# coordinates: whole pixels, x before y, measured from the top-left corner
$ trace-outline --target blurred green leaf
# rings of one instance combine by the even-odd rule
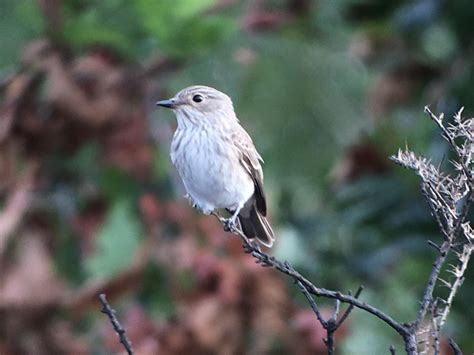
[[[65,170],[69,173],[79,177],[91,177],[96,178],[98,171],[98,163],[97,159],[98,149],[96,142],[88,142],[82,146],[77,150],[73,156],[66,155],[61,152],[56,156],[54,158],[59,160],[55,160],[56,164],[61,163],[64,165]]]
[[[278,228],[278,235],[279,241],[276,245],[273,254],[277,258],[281,260],[287,260],[295,267],[304,267],[310,264],[312,265],[314,269],[318,269],[319,265],[316,260],[313,259],[305,248],[304,242],[296,230],[288,227],[286,228]]]
[[[29,0],[2,0],[0,3],[0,29],[2,54],[0,57],[0,74],[3,67],[12,67],[18,65],[18,59],[26,42],[31,39],[39,36],[44,29],[44,20],[40,13],[37,2]]]
[[[64,14],[65,20],[60,32],[61,38],[76,49],[83,49],[89,46],[100,45],[116,50],[120,54],[130,57],[135,57],[142,53],[140,51],[144,45],[143,43],[146,38],[133,6],[131,2],[123,0],[109,0],[105,1],[67,2],[64,5],[65,9]]]
[[[129,266],[138,247],[142,230],[137,215],[133,210],[132,205],[127,199],[117,200],[111,208],[101,229],[96,236],[96,251],[85,261],[85,269],[91,278],[100,278],[109,277],[116,274]]]
[[[56,230],[58,237],[56,241],[55,256],[54,260],[58,273],[63,276],[66,280],[74,285],[79,285],[84,279],[84,270],[77,265],[81,265],[80,240],[70,232],[70,226],[65,221],[61,220],[57,225],[57,230]]]
[[[182,0],[178,1],[172,0],[163,0],[159,1],[151,0],[137,0],[135,3],[139,13],[141,15],[145,25],[150,31],[160,38],[163,38],[170,35],[176,28],[185,21],[200,14],[205,10],[215,3],[215,0]]]
[[[141,289],[140,297],[148,308],[156,315],[168,317],[172,316],[175,310],[173,300],[170,294],[170,287],[167,276],[170,274],[163,270],[162,270],[154,264],[149,264],[146,269],[142,279],[142,291]]]
[[[403,344],[397,334],[390,328],[384,324],[378,319],[367,313],[355,311],[351,313],[350,319],[347,323],[350,328],[349,337],[340,345],[341,354],[386,354],[390,345],[394,345],[398,351],[403,350]],[[364,301],[370,304],[374,304],[380,300],[380,296],[371,290],[365,289],[363,295]],[[415,300],[404,297],[405,302],[412,302]],[[387,300],[387,304],[381,306],[386,310],[386,305],[393,300]]]
[[[207,15],[203,12],[214,4],[216,0],[185,0],[179,1],[169,0],[162,1],[140,0],[134,2],[145,29],[157,40],[156,48],[172,56],[179,56],[190,55],[216,45],[222,40],[229,37],[233,33],[237,27],[234,19],[223,15]]]
[[[336,157],[342,153],[344,147],[351,144],[370,123],[363,114],[360,103],[363,99],[363,91],[368,79],[366,70],[357,62],[348,57],[347,53],[329,48],[322,43],[314,44],[298,39],[267,35],[241,39],[238,43],[224,45],[206,56],[196,58],[174,84],[175,89],[190,83],[196,83],[214,86],[230,95],[233,99],[237,115],[252,136],[265,161],[265,170],[278,177],[280,185],[290,184],[292,190],[302,181],[313,191],[325,183],[325,178]],[[243,65],[235,65],[240,55],[246,56],[250,59]]]
[[[453,34],[447,26],[443,26],[439,24],[439,25],[428,27],[424,32],[422,38],[423,47],[428,56],[432,58],[435,61],[444,60],[448,60],[453,54],[457,48],[456,39]]]
[[[112,167],[106,167],[100,171],[99,182],[100,191],[111,201],[117,200],[123,197],[123,198],[135,196],[138,192],[138,186],[137,182],[133,177],[122,171],[116,168]]]

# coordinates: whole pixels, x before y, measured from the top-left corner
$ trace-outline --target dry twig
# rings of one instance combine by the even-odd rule
[[[111,308],[107,301],[105,294],[100,294],[99,299],[102,305],[102,309],[101,312],[107,315],[115,331],[118,335],[121,343],[129,355],[133,355],[133,352],[131,344],[126,335],[124,328],[122,327],[115,314],[117,312]]]
[[[474,151],[474,120],[461,118],[462,109],[454,116],[452,124],[445,124],[443,114],[437,116],[426,106],[425,111],[436,124],[441,131],[441,135],[449,144],[456,157],[452,163],[455,173],[450,175],[443,173],[426,159],[418,156],[407,149],[390,158],[395,162],[415,172],[421,179],[421,189],[428,202],[432,214],[436,220],[444,238],[443,244],[439,245],[429,240],[429,244],[435,248],[438,254],[427,283],[416,319],[412,326],[413,331],[422,347],[422,352],[428,352],[431,346],[434,354],[439,354],[440,334],[449,312],[454,298],[464,279],[464,274],[474,247],[474,241],[470,224],[466,220],[470,205],[474,198],[473,192],[474,180],[472,155]],[[444,280],[439,277],[447,258],[451,253],[456,257],[458,265],[449,265],[446,269],[452,276],[450,280]],[[449,289],[448,297],[444,299],[434,296],[435,288],[439,283]],[[455,245],[461,245],[461,251],[454,250]],[[464,240],[460,240],[461,234],[465,236]],[[426,319],[429,314],[431,319]]]
[[[372,314],[383,321],[401,335],[405,342],[405,347],[408,354],[415,354],[416,348],[415,338],[412,334],[409,326],[401,324],[385,313],[377,308],[358,299],[362,290],[361,286],[355,295],[348,294],[344,294],[338,291],[330,290],[316,286],[294,269],[288,261],[282,262],[262,251],[258,245],[254,245],[237,227],[232,227],[230,231],[240,237],[243,245],[244,251],[254,257],[258,263],[265,267],[271,267],[291,277],[295,283],[306,297],[315,313],[318,320],[327,332],[326,345],[328,349],[328,354],[333,354],[334,350],[334,341],[333,337],[334,333],[345,320],[354,306]],[[336,322],[337,312],[334,312],[333,317],[328,320],[323,318],[312,296],[329,298],[344,303],[349,304],[349,307],[340,319]],[[225,227],[226,225],[226,220],[215,213],[214,214]]]
[[[228,230],[241,238],[245,252],[251,255],[263,266],[271,267],[291,277],[309,302],[316,317],[328,334],[325,340],[329,355],[334,353],[334,333],[346,319],[354,307],[361,309],[377,317],[397,332],[403,338],[406,354],[417,354],[419,345],[422,352],[428,352],[431,346],[434,354],[440,354],[440,333],[450,310],[451,304],[463,281],[469,260],[474,248],[474,231],[466,219],[470,205],[474,199],[473,193],[474,179],[472,155],[474,155],[474,119],[463,120],[461,116],[462,110],[454,117],[454,123],[448,126],[444,124],[442,115],[436,116],[426,106],[425,111],[441,130],[442,136],[450,145],[456,156],[456,160],[452,162],[456,172],[454,176],[443,173],[428,160],[417,156],[407,148],[391,158],[395,162],[415,172],[421,179],[421,190],[427,200],[433,216],[437,222],[444,239],[440,245],[428,240],[429,245],[434,247],[438,254],[435,261],[422,297],[421,304],[413,323],[400,323],[382,311],[358,299],[363,288],[360,288],[354,296],[316,286],[295,270],[287,261],[282,262],[262,251],[258,245],[254,245],[238,228],[234,227]],[[313,296],[329,298],[336,300],[336,308],[331,318],[324,320]],[[450,253],[458,259],[458,265],[450,265],[447,270],[453,275],[452,280],[442,280],[439,276]],[[450,289],[448,297],[444,300],[434,296],[435,289],[439,282]],[[350,304],[344,314],[337,320],[340,302]],[[226,220],[215,214],[226,230]],[[452,340],[452,347],[457,355],[460,351]],[[462,246],[461,251],[454,250],[454,246]],[[459,240],[460,234],[464,234],[464,240]],[[391,346],[390,352],[395,354],[395,349]]]

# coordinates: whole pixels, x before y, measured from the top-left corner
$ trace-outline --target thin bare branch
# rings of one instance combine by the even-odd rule
[[[418,331],[421,323],[425,317],[433,298],[433,293],[439,274],[448,254],[451,247],[451,242],[448,240],[443,243],[440,249],[439,255],[435,262],[433,263],[433,267],[426,287],[422,298],[421,305],[414,323],[414,328]]]
[[[338,321],[336,326],[337,328],[341,326],[342,324],[346,319],[349,315],[353,309],[354,305],[349,305],[349,306],[341,317]],[[356,299],[359,298],[359,297],[362,292],[364,288],[363,286],[359,286],[359,287],[354,296]]]
[[[116,312],[108,303],[105,294],[100,294],[99,299],[102,305],[101,312],[107,315],[116,333],[118,334],[120,341],[127,352],[128,355],[133,355],[133,352],[131,344],[126,335],[124,328],[122,327],[115,314]]]
[[[463,354],[457,343],[451,338],[449,338],[449,345],[453,351],[454,355],[461,355]]]
[[[257,260],[255,261],[263,266],[271,267],[291,277],[298,285],[301,284],[307,292],[315,296],[328,298],[338,300],[341,302],[349,304],[355,307],[366,311],[372,314],[394,329],[398,333],[404,337],[409,335],[409,330],[391,317],[375,307],[361,301],[355,297],[338,291],[330,290],[316,286],[298,272],[287,262],[284,263],[260,250],[260,248],[253,245],[247,237],[237,227],[232,227],[230,232],[240,237],[242,241],[245,252],[253,256]],[[217,214],[213,213],[221,222],[223,222],[223,218]]]
[[[308,300],[318,320],[326,330],[327,336],[325,340],[329,355],[334,353],[334,333],[346,319],[354,307],[361,309],[377,317],[397,332],[403,338],[406,354],[418,354],[418,348],[438,355],[440,351],[440,336],[441,328],[445,322],[455,295],[463,282],[465,271],[474,248],[474,232],[469,223],[465,221],[470,205],[474,201],[473,186],[472,157],[474,150],[474,119],[462,120],[461,115],[462,109],[454,118],[454,124],[446,126],[443,122],[443,115],[435,116],[426,106],[425,110],[441,130],[443,138],[447,140],[457,155],[457,159],[452,162],[456,175],[444,174],[426,158],[417,156],[407,148],[391,158],[395,162],[415,172],[421,179],[421,191],[426,198],[432,213],[444,238],[441,245],[429,240],[428,244],[436,250],[437,255],[420,302],[420,306],[413,324],[401,324],[382,311],[358,299],[362,290],[361,286],[354,296],[316,286],[299,273],[287,262],[283,263],[262,251],[258,245],[254,245],[239,229],[232,227],[227,229],[241,238],[245,252],[251,254],[262,266],[271,267],[291,277]],[[315,301],[312,296],[329,298],[336,300],[335,311],[328,320],[323,318]],[[438,282],[450,290],[447,298],[434,297],[434,292]],[[451,252],[458,260],[458,264],[445,266],[447,258]],[[441,279],[440,274],[444,267],[452,275],[451,279]],[[340,302],[350,305],[338,320]],[[225,219],[215,214],[226,229]],[[461,242],[458,238],[461,233],[466,237]],[[391,346],[390,353],[395,355],[395,349]],[[428,312],[430,317],[426,322]]]
[[[303,284],[298,280],[295,280],[295,283],[299,288],[310,304],[310,305],[318,320],[325,329],[326,325],[326,320],[325,320],[320,312],[319,308],[316,303],[314,299]]]
[[[456,153],[458,157],[460,163],[466,175],[470,178],[472,178],[472,171],[465,165],[463,157],[463,152],[459,148],[455,141],[453,136],[445,126],[443,122],[444,115],[437,116],[430,110],[428,106],[425,105],[424,112],[428,114],[433,121],[437,124],[442,133],[444,138],[448,141],[453,149]],[[456,116],[460,119],[462,112],[464,108],[461,108]]]
[[[455,275],[455,279],[450,288],[450,292],[446,301],[445,307],[441,313],[438,323],[438,327],[441,328],[444,324],[448,315],[451,306],[455,296],[458,290],[461,286],[464,280],[464,274],[467,268],[471,255],[474,250],[474,245],[470,244],[466,244],[463,248],[463,252],[459,258],[460,264],[456,269]]]

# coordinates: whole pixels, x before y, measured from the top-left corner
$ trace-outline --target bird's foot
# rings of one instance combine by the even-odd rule
[[[227,219],[223,222],[224,229],[226,232],[230,232],[235,229],[236,229],[237,225],[236,224],[236,216],[233,216]]]

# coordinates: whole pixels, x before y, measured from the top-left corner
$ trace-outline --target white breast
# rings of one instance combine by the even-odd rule
[[[217,208],[226,208],[234,210],[244,204],[254,194],[254,185],[251,178],[239,162],[239,153],[234,145],[220,131],[198,127],[192,128],[179,129],[175,132],[171,148],[171,159],[182,179],[188,194],[203,211],[208,213]]]

